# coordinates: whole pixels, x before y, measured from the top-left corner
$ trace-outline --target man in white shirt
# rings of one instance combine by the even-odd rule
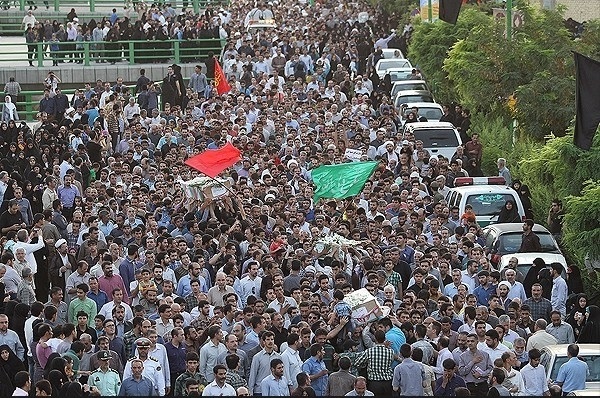
[[[214,366],[213,371],[213,376],[214,380],[206,386],[201,395],[210,397],[213,396],[236,396],[236,390],[229,384],[225,382],[227,374],[227,369],[225,365],[219,364]]]
[[[13,396],[29,396],[29,392],[31,384],[31,380],[28,371],[19,371],[14,377],[14,384],[16,388],[12,395]]]
[[[262,278],[258,276],[258,270],[259,266],[258,262],[253,262],[248,265],[248,274],[240,280],[239,286],[237,292],[240,297],[243,306],[245,306],[248,298],[251,294],[255,297],[259,297]]]
[[[28,27],[32,27],[32,28],[36,25],[37,21],[35,15],[34,17],[33,12],[32,10],[28,10],[26,15],[23,17],[22,22],[22,29],[25,31]]]
[[[279,92],[283,92],[283,86],[285,83],[285,79],[278,74],[277,70],[274,70],[273,73],[272,77],[269,78],[267,82],[267,87],[269,88],[273,85],[277,85],[278,89]]]
[[[507,297],[512,300],[519,298],[523,304],[527,298],[524,287],[520,281],[516,281],[516,271],[512,269],[507,269],[505,273],[505,277],[510,285],[510,289]]]
[[[544,367],[540,365],[541,352],[535,348],[528,351],[529,359],[529,363],[521,369],[521,375],[523,379],[524,386],[523,395],[528,396],[535,396],[550,395]]]
[[[495,359],[500,358],[504,352],[510,351],[509,348],[499,342],[499,334],[495,329],[491,329],[485,332],[485,344],[480,347],[480,349],[488,354],[493,364]]]
[[[303,364],[298,351],[298,344],[300,343],[300,339],[299,335],[295,333],[291,333],[287,338],[288,348],[280,355],[284,365],[284,377],[288,380],[288,384],[292,390],[298,388],[296,376],[302,372],[302,364]]]
[[[436,361],[436,365],[433,370],[437,378],[442,376],[444,372],[443,364],[444,360],[449,359],[454,359],[453,354],[448,348],[449,344],[449,338],[446,336],[440,336],[437,343],[439,348],[438,356]]]
[[[535,331],[528,339],[526,348],[528,351],[532,349],[536,348],[540,350],[544,347],[550,345],[557,345],[557,339],[546,331],[547,326],[547,322],[543,319],[538,319],[535,323],[534,329]]]

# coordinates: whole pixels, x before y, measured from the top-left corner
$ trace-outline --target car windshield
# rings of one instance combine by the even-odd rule
[[[456,148],[459,144],[455,133],[453,129],[414,129],[413,132],[414,132],[415,140],[422,140],[424,148],[430,148],[434,147],[443,148]]]
[[[419,116],[423,116],[429,121],[439,121],[443,115],[442,111],[440,109],[436,108],[427,108],[421,107],[418,112]],[[407,108],[404,113],[404,117],[406,118],[408,114],[412,112],[412,109],[408,108]]]
[[[409,82],[399,85],[394,85],[392,89],[391,96],[394,97],[398,92],[406,90],[428,90],[427,86],[426,84],[421,82],[413,83],[407,83]]]
[[[408,60],[404,59],[383,59],[378,63],[377,67],[377,71],[382,71],[393,68],[410,68],[411,66],[410,62]]]
[[[412,73],[409,69],[408,71],[394,71],[388,72],[386,73],[390,75],[391,82],[399,81],[404,80],[410,80],[415,78],[413,76],[412,78]]]
[[[512,232],[510,233],[504,233],[499,236],[499,241],[497,251],[500,254],[508,254],[515,253],[520,249],[522,238],[522,232]],[[560,250],[556,247],[551,235],[546,232],[535,232],[540,239],[540,243],[542,247],[542,252],[553,253],[559,254]],[[510,200],[511,196],[512,195],[504,195],[509,197]],[[504,205],[505,201],[501,204]],[[476,211],[475,214],[479,214]]]
[[[586,362],[590,371],[590,375],[586,378],[586,382],[600,382],[600,353],[596,354],[590,355],[580,355]],[[558,375],[558,372],[561,366],[570,359],[566,356],[557,356],[554,362],[550,375],[550,379],[555,380]],[[542,356],[542,363],[547,370],[550,360],[550,355],[548,352],[544,352]]]
[[[400,96],[396,98],[396,107],[398,108],[403,104],[411,103],[416,102],[429,102],[433,103],[434,102],[433,98],[429,95],[407,95],[405,96]]]
[[[498,215],[505,204],[507,200],[515,200],[511,194],[493,193],[485,193],[481,194],[468,195],[466,203],[472,206],[475,215],[480,216],[494,216]],[[515,253],[520,246],[520,239],[521,235],[519,233],[519,244],[516,250],[509,253]]]

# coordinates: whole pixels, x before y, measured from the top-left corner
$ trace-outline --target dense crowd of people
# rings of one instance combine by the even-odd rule
[[[256,7],[236,2],[227,12],[233,21],[243,21],[247,15],[273,15],[279,26],[273,30],[231,35],[221,63],[232,90],[220,95],[214,85],[215,58],[198,67],[187,82],[176,64],[170,67],[162,83],[152,82],[142,72],[134,87],[119,79],[89,83],[70,99],[60,91],[60,78],[53,72],[47,77],[38,121],[32,128],[11,118],[0,125],[0,297],[6,297],[0,304],[0,397],[25,395],[78,396],[225,396],[522,395],[554,395],[584,389],[589,366],[579,354],[581,344],[600,342],[600,309],[584,293],[579,268],[536,259],[529,273],[521,275],[516,258],[501,272],[488,256],[474,214],[448,205],[444,198],[456,177],[482,175],[480,166],[484,145],[468,123],[469,112],[458,106],[445,106],[444,119],[460,127],[465,142],[451,159],[430,156],[420,141],[402,131],[404,119],[390,102],[389,84],[372,70],[384,47],[406,43],[411,27],[401,35],[386,29],[389,16],[364,4],[274,2]],[[343,200],[313,198],[312,170],[321,165],[346,163],[346,149],[362,150],[362,159],[381,162],[359,195]],[[183,163],[187,158],[230,142],[241,151],[243,159],[220,176],[227,190],[210,190],[213,181],[191,194],[184,183],[201,175]],[[569,358],[550,381],[541,361],[544,346],[566,344]],[[360,290],[366,294],[378,319],[367,322],[354,314],[347,297]],[[531,209],[527,206],[523,251],[535,240]],[[555,236],[560,237],[560,210],[548,215]],[[529,192],[519,180],[510,181],[526,204]],[[499,175],[511,176],[504,162],[498,162]],[[363,22],[357,14],[367,11],[371,19]]]

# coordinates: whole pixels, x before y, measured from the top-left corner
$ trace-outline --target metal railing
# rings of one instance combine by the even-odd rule
[[[22,91],[19,95],[16,104],[18,113],[21,120],[32,121],[36,121],[36,116],[39,111],[39,103],[43,95],[43,91],[39,90],[34,91]],[[62,92],[67,95],[71,95],[76,91],[73,89],[61,89]]]
[[[43,90],[31,90],[27,91],[22,91],[17,98],[16,104],[18,113],[21,120],[29,121],[30,122],[36,120],[36,116],[39,111],[39,104],[44,94]],[[61,92],[71,98],[76,89],[61,89]],[[162,97],[159,93],[158,98],[159,109],[162,109]],[[189,82],[189,77],[183,77],[186,84]],[[131,85],[128,86],[131,88],[135,88],[135,82]],[[154,82],[160,85],[162,85],[162,82]],[[84,90],[83,87],[78,90]],[[137,98],[137,94],[133,96]],[[207,80],[212,81],[212,78]]]
[[[55,11],[63,11],[75,8],[80,12],[84,7],[91,12],[95,12],[96,7],[115,8],[120,12],[124,6],[135,5],[139,1],[131,0],[126,0],[122,2],[107,0],[69,0],[65,1],[57,0],[48,0],[44,1],[36,0],[2,0],[0,3],[0,8],[4,6],[18,7],[22,11],[28,9],[30,5],[35,5],[41,9],[47,6],[51,8]],[[172,4],[174,8],[187,8],[191,6],[195,13],[197,13],[209,4],[216,6],[229,4],[227,0],[167,0],[157,0],[153,2],[161,5],[167,3]]]
[[[35,66],[44,67],[44,62],[50,62],[54,65],[67,61],[77,62],[86,66],[104,62],[115,63],[124,61],[131,65],[136,64],[161,63],[171,62],[180,63],[187,63],[199,61],[207,57],[209,52],[219,55],[225,43],[218,39],[194,39],[192,40],[136,40],[112,42],[96,42],[92,41],[78,42],[56,42],[16,43],[7,43],[2,46],[19,47],[14,51],[5,52],[0,64],[5,63],[29,61]]]

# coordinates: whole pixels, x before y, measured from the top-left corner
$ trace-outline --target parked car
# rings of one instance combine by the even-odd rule
[[[394,68],[388,69],[384,75],[384,76],[389,73],[392,84],[397,81],[411,80],[415,80],[415,78],[412,73],[413,69],[412,67],[407,67],[409,68]]]
[[[547,265],[556,262],[562,264],[565,271],[567,268],[567,263],[565,258],[562,254],[548,253],[514,253],[501,256],[498,264],[497,265],[500,272],[508,265],[510,259],[514,257],[518,260],[517,270],[521,272],[523,276],[526,276],[529,270],[533,265],[533,261],[537,258],[542,258]],[[489,260],[495,265],[494,260]]]
[[[396,58],[383,58],[378,61],[375,66],[375,69],[381,79],[385,76],[387,70],[397,68],[411,68],[412,72],[412,65],[408,59]]]
[[[498,223],[484,227],[482,231],[485,242],[485,249],[491,256],[491,262],[495,265],[499,264],[502,256],[509,254],[516,253],[520,247],[522,239],[523,229],[522,231],[523,223]],[[540,239],[543,253],[562,255],[560,250],[556,241],[549,231],[542,225],[538,224],[534,224],[533,231]]]
[[[419,102],[425,102],[434,103],[435,101],[431,92],[424,90],[405,90],[397,93],[394,101],[394,105],[397,110],[400,110],[403,104]]]
[[[600,396],[600,348],[599,344],[579,344],[579,358],[585,361],[588,365],[590,373],[586,380],[586,391],[593,391],[595,396]],[[563,344],[559,345],[553,345],[542,348],[541,364],[546,370],[546,378],[552,381],[556,380],[561,365],[568,361],[567,350],[568,344]]]
[[[430,91],[430,90],[425,80],[405,80],[401,81],[397,81],[393,83],[391,91],[391,97],[394,98],[398,92],[408,90],[421,90]]]
[[[413,107],[417,107],[419,116],[425,117],[428,122],[439,122],[439,121],[443,115],[443,111],[442,106],[436,103],[426,102],[417,102],[413,103],[407,103],[405,111],[403,112],[402,119],[403,117],[402,123],[404,123],[407,115],[411,112]]]
[[[516,203],[519,214],[524,221],[525,215],[523,206],[517,192],[511,188],[505,185],[505,181],[503,177],[499,176],[494,177],[462,177],[456,178],[454,182],[455,187],[450,189],[446,196],[446,200],[449,207],[455,206],[459,207],[459,213],[461,217],[464,213],[466,204],[471,205],[476,217],[477,223],[482,227],[495,223],[501,210],[508,199],[512,200]]]
[[[387,59],[393,59],[397,58],[400,59],[404,59],[406,58],[402,52],[402,51],[398,49],[388,48],[386,49],[382,49],[382,53],[384,58]]]
[[[404,132],[410,132],[414,134],[415,140],[421,140],[423,143],[423,148],[427,150],[433,156],[442,155],[450,159],[456,150],[456,147],[462,144],[459,133],[451,123],[443,122],[431,122],[418,122],[405,124]]]

